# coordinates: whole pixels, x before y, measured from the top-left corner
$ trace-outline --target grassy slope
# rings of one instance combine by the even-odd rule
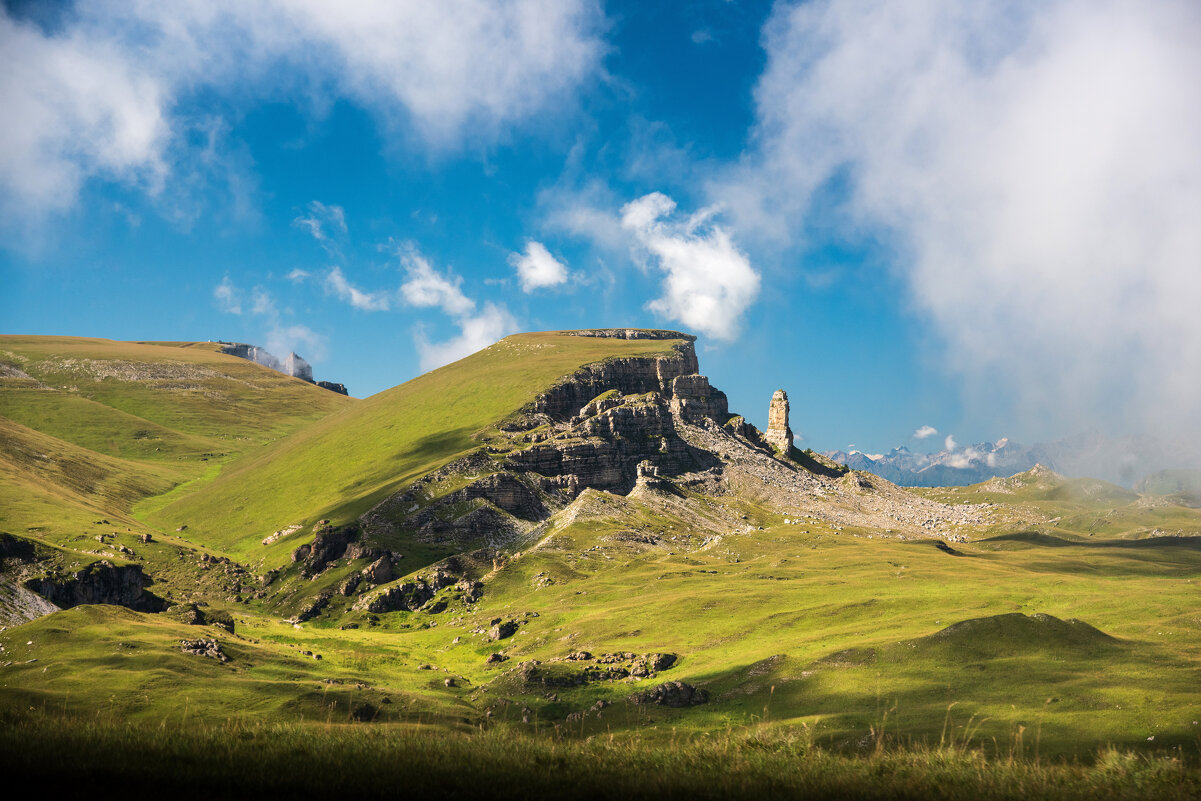
[[[565,336],[552,333],[514,335],[480,352],[367,399],[266,448],[231,467],[215,481],[147,516],[149,521],[164,528],[187,524],[196,540],[242,557],[258,552],[261,538],[287,525],[329,518],[340,523],[356,517],[388,493],[480,445],[473,435],[519,409],[556,380],[586,364],[610,357],[667,352],[675,341],[622,340]],[[276,549],[282,554],[289,546],[286,542]]]
[[[351,399],[221,352],[215,343],[188,343],[188,347],[65,337],[4,336],[0,338],[0,360],[23,371],[38,383],[7,378],[0,396],[0,415],[90,449],[134,458],[159,459],[176,457],[177,453],[152,450],[162,444],[148,441],[167,430],[184,439],[168,439],[171,450],[203,444],[213,451],[232,452],[285,435],[300,425],[354,403]],[[92,408],[66,398],[90,400],[117,413]]]
[[[214,474],[218,464],[353,402],[349,399],[220,352],[213,343],[148,344],[65,337],[2,336],[0,344],[0,428],[0,528],[61,544],[73,539],[96,518],[110,517],[130,527],[142,528],[130,513],[135,502],[167,492],[173,486]]]

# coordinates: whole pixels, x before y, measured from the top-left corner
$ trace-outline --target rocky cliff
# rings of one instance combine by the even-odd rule
[[[501,547],[516,539],[589,488],[626,494],[637,485],[640,464],[657,476],[669,477],[716,467],[720,461],[711,453],[692,447],[678,434],[680,425],[722,425],[729,417],[726,396],[699,373],[693,336],[671,331],[627,329],[600,329],[568,333],[579,336],[609,336],[626,339],[679,340],[671,354],[611,359],[585,366],[548,389],[503,423],[486,450],[446,467],[378,505],[361,519],[366,530],[383,533],[409,532],[426,541]],[[443,495],[436,489],[463,474],[473,475],[465,485]]]
[[[311,365],[304,359],[292,351],[283,361],[261,347],[244,343],[233,343],[221,342],[222,352],[257,363],[271,369],[343,395],[349,394],[343,384],[326,381],[315,381]]]
[[[27,580],[24,586],[59,607],[66,608],[84,604],[106,604],[123,606],[137,611],[150,612],[162,611],[166,606],[162,599],[146,591],[153,582],[138,565],[115,565],[107,561],[100,561],[88,565],[77,571],[63,575],[58,574]]]

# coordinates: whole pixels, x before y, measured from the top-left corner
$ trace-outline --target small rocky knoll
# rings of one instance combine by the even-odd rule
[[[704,704],[708,702],[709,698],[707,691],[684,682],[678,681],[672,681],[660,685],[649,690],[631,695],[628,699],[631,704],[648,704],[664,706],[675,708],[682,708]]]
[[[527,690],[536,687],[565,689],[594,683],[654,677],[661,671],[669,670],[677,664],[678,656],[670,653],[657,653],[639,654],[631,652],[622,652],[594,655],[586,651],[576,651],[564,656],[544,661],[535,659],[522,662],[504,673],[497,679],[502,685],[516,680]],[[490,664],[497,664],[505,661],[502,655],[501,659],[491,659]]]
[[[225,654],[219,642],[214,639],[200,639],[188,640],[181,640],[181,649],[184,653],[211,658],[223,663],[230,661],[229,655]]]
[[[376,567],[376,562],[363,571],[365,580],[358,590],[361,594],[351,609],[377,614],[394,611],[423,611],[435,614],[442,612],[450,602],[475,603],[483,596],[484,586],[479,579],[490,567],[494,566],[500,555],[498,551],[491,549],[479,549],[472,552],[453,556],[435,563],[409,576],[399,578],[376,586],[365,575]],[[453,588],[446,593],[439,593],[446,588]]]

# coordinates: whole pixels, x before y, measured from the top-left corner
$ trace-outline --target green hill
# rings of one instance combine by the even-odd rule
[[[241,555],[253,553],[267,534],[293,524],[309,525],[320,518],[346,523],[394,490],[480,446],[484,432],[525,405],[554,383],[587,364],[611,358],[669,353],[681,340],[634,340],[570,336],[550,332],[511,336],[486,349],[348,407],[232,465],[210,484],[147,515],[148,522],[165,527],[187,525],[199,541]]]

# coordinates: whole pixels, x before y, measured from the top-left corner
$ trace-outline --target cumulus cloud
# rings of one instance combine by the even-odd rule
[[[528,293],[536,289],[559,285],[567,282],[567,271],[565,265],[554,258],[542,243],[528,239],[524,252],[510,254],[508,262],[516,271],[523,291]]]
[[[177,110],[191,92],[211,90],[231,98],[294,97],[318,111],[335,98],[346,98],[373,112],[388,131],[412,135],[434,149],[455,147],[468,137],[490,139],[569,98],[575,88],[598,69],[604,49],[599,34],[604,18],[591,0],[519,0],[501,4],[480,0],[416,3],[376,0],[336,5],[318,0],[268,0],[254,4],[230,0],[185,0],[169,3],[80,0],[57,27],[49,30],[19,20],[0,8],[0,93],[9,123],[0,127],[0,197],[5,211],[42,212],[70,208],[87,178],[100,177],[155,189],[169,171],[173,146],[183,147],[185,123]]]
[[[308,271],[298,268],[296,268],[288,273],[287,278],[294,283],[300,283],[306,280],[310,277],[310,273]]]
[[[666,274],[662,286],[663,296],[650,302],[647,307],[657,314],[683,323],[688,327],[722,340],[731,340],[737,337],[741,316],[758,295],[760,278],[745,255],[737,249],[727,231],[710,221],[717,211],[713,208],[704,209],[683,220],[672,220],[677,204],[670,198],[656,191],[625,205],[621,211],[621,223],[624,230],[633,235],[640,255],[647,258]]]
[[[417,307],[437,307],[450,316],[464,316],[475,310],[475,303],[462,292],[461,287],[462,279],[450,273],[444,275],[436,271],[425,257],[409,246],[401,254],[401,260],[408,276],[401,287],[401,295],[409,305]]]
[[[937,429],[929,425],[923,425],[914,431],[913,438],[918,439],[925,439],[935,435],[938,433]]]
[[[324,285],[327,292],[331,292],[344,301],[349,303],[356,308],[367,311],[387,311],[390,307],[388,294],[380,292],[366,292],[354,286],[347,280],[340,267],[334,266],[327,274],[324,280]]]
[[[459,335],[443,342],[432,342],[420,327],[415,334],[415,342],[419,353],[421,369],[428,371],[460,359],[493,343],[516,330],[516,322],[504,306],[488,302],[477,312],[476,302],[461,292],[462,279],[449,272],[441,274],[411,244],[401,250],[401,261],[406,270],[406,281],[401,285],[400,295],[405,302],[414,307],[437,308],[452,319],[459,330]]]
[[[214,288],[213,295],[221,311],[237,315],[242,314],[241,295],[227,274],[220,283]]]
[[[953,452],[957,448],[957,443],[952,435],[947,435],[944,441],[944,449],[949,452]]]
[[[1190,0],[1058,0],[1027,4],[818,0],[776,8],[764,31],[768,65],[756,89],[755,151],[715,187],[741,229],[786,244],[815,220],[858,236],[866,230],[885,243],[910,288],[913,304],[940,334],[952,369],[962,374],[990,415],[1007,406],[1026,425],[1060,429],[1084,425],[1196,432],[1201,426],[1201,269],[1201,115],[1196,76],[1201,74],[1201,6]],[[828,212],[832,197],[842,205],[835,216]]]

